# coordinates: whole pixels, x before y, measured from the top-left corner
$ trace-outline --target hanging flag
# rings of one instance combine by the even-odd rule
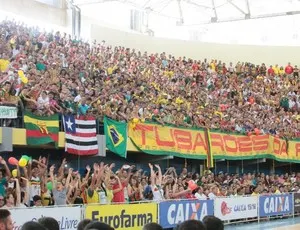
[[[104,131],[106,138],[106,147],[111,151],[122,157],[126,158],[127,154],[127,123],[119,122],[105,117],[104,120]]]
[[[96,121],[94,117],[86,116],[81,116],[67,115],[63,115],[63,121],[65,133],[65,149],[67,153],[78,155],[94,155],[98,154],[98,144],[96,132]]]
[[[59,124],[58,114],[57,114],[50,116],[38,116],[33,114],[29,112],[25,112],[24,119],[25,126],[26,130],[26,136],[27,144],[30,145],[42,145],[51,143],[55,144],[56,148],[58,146]]]

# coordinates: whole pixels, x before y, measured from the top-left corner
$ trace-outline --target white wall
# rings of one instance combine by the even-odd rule
[[[285,65],[289,62],[300,65],[300,47],[294,47],[290,46],[286,47],[280,46],[267,46],[233,45],[219,44],[187,41],[166,39],[151,37],[118,30],[112,29],[97,25],[91,25],[91,39],[95,39],[98,41],[105,40],[107,44],[110,44],[114,46],[124,46],[130,48],[135,48],[138,50],[158,53],[165,52],[177,56],[185,56],[188,58],[198,59],[202,60],[205,58],[211,59],[212,58],[228,62],[247,61],[256,64],[266,63],[267,65],[274,64]]]
[[[32,0],[0,0],[0,11],[2,11],[0,14],[10,13],[18,16],[26,18],[31,19],[37,22],[36,24],[42,28],[43,28],[43,23],[46,23],[60,27],[67,27],[67,17],[66,10],[58,8],[48,5]]]

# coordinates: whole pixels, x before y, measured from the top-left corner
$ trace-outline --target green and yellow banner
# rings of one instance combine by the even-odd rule
[[[272,159],[280,161],[300,163],[300,144],[299,140],[291,140],[287,141],[283,139],[269,135],[253,135],[249,136],[233,134],[223,133],[214,131],[210,131],[210,149],[214,159],[241,160],[253,159],[266,158]]]
[[[133,126],[129,125],[128,135],[129,137],[138,149],[146,153],[154,155],[170,155],[180,157],[199,159],[207,159],[207,140],[204,129],[192,129],[182,128],[170,126],[164,126],[156,124],[148,123],[138,123]]]
[[[207,167],[213,167],[213,159],[242,160],[266,158],[288,162],[300,163],[300,139],[290,140],[285,140],[269,135],[249,135],[249,136],[238,134],[198,128],[186,128],[167,125],[163,126],[155,123],[145,123],[139,122],[132,125],[128,125],[128,136],[137,149],[148,154],[157,155],[168,155],[192,159],[202,159],[207,160]]]

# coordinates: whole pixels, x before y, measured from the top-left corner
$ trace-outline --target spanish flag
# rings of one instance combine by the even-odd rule
[[[58,114],[57,114],[50,116],[37,116],[29,112],[25,112],[24,119],[25,126],[26,130],[26,133],[27,145],[36,145],[53,144],[57,147],[58,146],[59,124]]]

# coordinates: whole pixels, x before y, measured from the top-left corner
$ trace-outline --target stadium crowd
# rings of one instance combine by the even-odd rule
[[[50,115],[56,113],[76,113],[81,115],[92,114],[101,121],[104,115],[122,121],[142,121],[146,120],[155,121],[161,124],[171,124],[189,127],[204,127],[248,134],[254,133],[259,134],[267,133],[285,138],[295,138],[300,137],[300,80],[298,67],[289,63],[284,67],[277,65],[266,66],[264,63],[260,65],[244,62],[226,64],[219,60],[194,60],[184,57],[176,57],[163,53],[150,54],[123,47],[113,47],[106,45],[104,41],[99,44],[95,41],[90,44],[79,40],[75,40],[63,33],[50,33],[12,21],[1,21],[0,26],[0,80],[2,84],[0,96],[0,104],[14,106],[19,105],[21,110],[29,110],[39,115]],[[11,125],[9,119],[4,125]]]
[[[9,165],[4,159],[0,157],[1,168],[0,175],[0,208],[61,205],[84,204],[99,203],[97,204],[128,203],[148,201],[156,202],[164,200],[177,199],[197,199],[204,200],[227,196],[259,195],[278,194],[292,192],[299,193],[300,172],[296,174],[276,175],[266,175],[262,173],[251,174],[251,173],[241,175],[219,172],[217,176],[208,170],[201,176],[197,173],[188,172],[185,167],[179,175],[173,167],[163,170],[157,165],[149,164],[149,173],[133,166],[124,165],[119,169],[115,169],[115,164],[105,165],[103,162],[99,163],[94,163],[93,167],[87,166],[83,175],[71,168],[65,168],[66,160],[64,159],[58,168],[54,165],[48,166],[47,159],[41,157],[37,160],[30,160],[26,166],[22,167]]]

